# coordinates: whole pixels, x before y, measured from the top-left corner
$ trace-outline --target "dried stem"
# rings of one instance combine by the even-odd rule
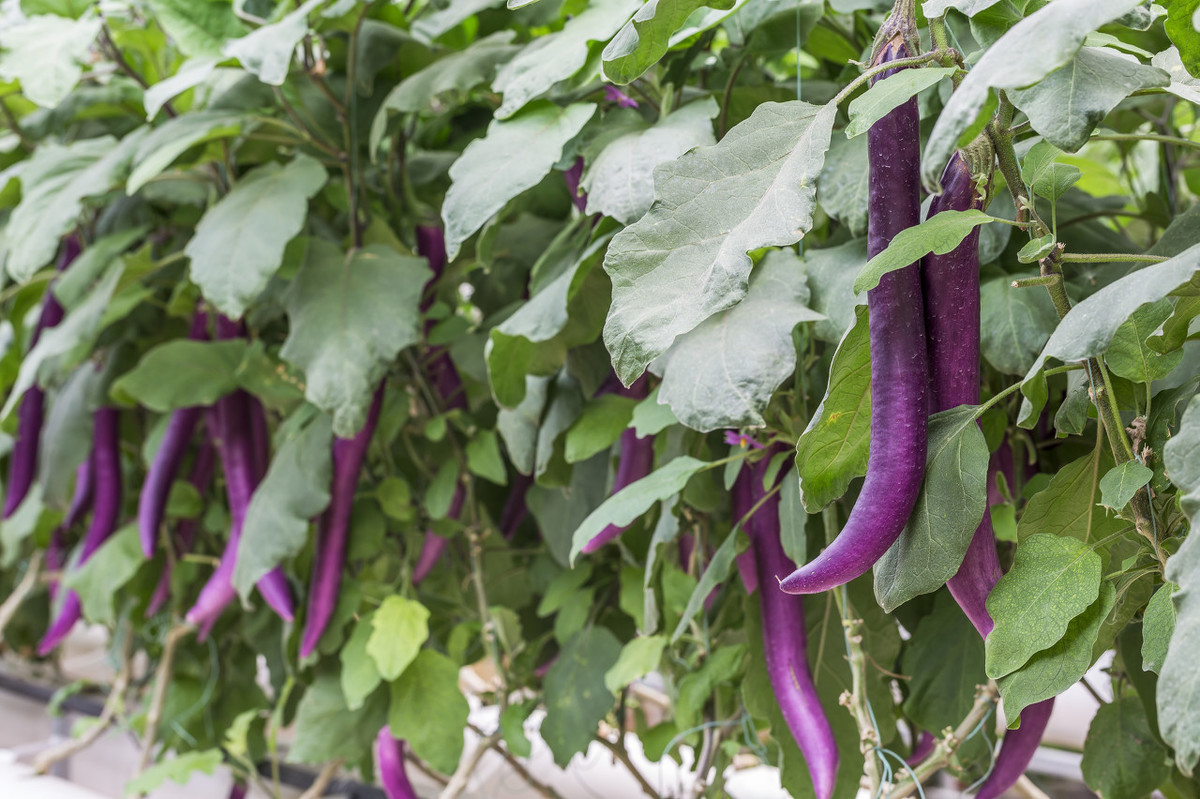
[[[42,563],[43,552],[38,549],[31,558],[26,573],[0,607],[0,642],[3,642],[3,632],[20,606],[37,585]]]
[[[317,799],[324,795],[325,791],[333,780],[336,774],[343,764],[343,760],[339,758],[326,764],[319,773],[309,788],[302,793],[298,799]]]
[[[136,774],[141,774],[150,764],[166,698],[168,685],[171,677],[176,649],[180,641],[195,629],[192,625],[185,623],[174,626],[169,632],[165,641],[162,657],[156,670],[154,691],[147,713],[146,728],[143,740],[139,763]]]
[[[482,738],[470,755],[461,760],[458,767],[441,793],[438,799],[455,799],[466,789],[469,778],[484,755],[490,749],[498,742],[501,736],[498,731]]]
[[[880,745],[879,734],[872,718],[867,695],[868,662],[862,647],[862,619],[851,618],[851,607],[843,591],[835,589],[834,594],[841,615],[852,681],[851,690],[842,694],[840,702],[850,710],[860,734],[860,749],[864,757],[864,775],[867,779],[870,795],[877,795],[881,781],[881,774],[876,750]]]
[[[652,799],[661,799],[659,794],[632,762],[623,745],[610,741],[602,735],[597,735],[596,739],[613,753],[614,757],[623,764],[639,784],[643,792]],[[623,736],[623,732],[618,734]]]
[[[494,750],[503,757],[513,770],[536,792],[547,799],[562,799],[561,795],[551,787],[535,778],[521,762],[504,746],[496,745]],[[470,728],[482,737],[486,735],[477,725],[469,724]]]

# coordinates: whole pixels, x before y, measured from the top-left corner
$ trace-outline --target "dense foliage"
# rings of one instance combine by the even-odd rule
[[[404,756],[458,791],[477,760],[462,744],[471,702],[497,706],[500,722],[484,743],[522,759],[536,727],[561,767],[598,739],[622,756],[620,729],[634,730],[651,761],[696,753],[705,795],[719,796],[735,754],[774,763],[793,797],[903,796],[942,767],[988,796],[1021,774],[1055,698],[1102,660],[1112,681],[1082,754],[1085,780],[1107,799],[1200,796],[1200,546],[1187,536],[1200,511],[1200,11],[1195,0],[832,0],[112,0],[7,0],[0,4],[0,424],[8,464],[0,552],[0,630],[8,658],[50,658],[78,618],[108,626],[116,674],[101,721],[137,734],[145,752],[132,792],[224,762],[248,781],[279,759],[350,771],[405,795]],[[979,321],[960,313],[928,354],[969,376],[955,392],[926,377],[926,308],[948,262],[979,276]],[[468,702],[458,672],[471,663],[485,687]],[[666,711],[638,683],[651,671],[661,675]],[[864,544],[892,513],[899,538]],[[921,224],[917,178],[937,201]],[[775,586],[837,540],[823,562]],[[841,571],[810,579],[831,558]]]

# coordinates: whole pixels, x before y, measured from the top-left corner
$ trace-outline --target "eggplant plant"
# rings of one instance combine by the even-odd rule
[[[651,797],[740,795],[735,761],[768,764],[791,797],[904,799],[939,781],[985,799],[1037,785],[1036,754],[1068,691],[1097,707],[1082,743],[1081,780],[1104,799],[1200,799],[1200,701],[1192,665],[1200,654],[1200,555],[1190,533],[1200,508],[1200,17],[1187,0],[306,0],[22,0],[0,4],[0,458],[4,459],[0,568],[0,665],[56,659],[81,622],[105,627],[113,681],[60,689],[97,693],[103,712],[77,739],[37,757],[43,772],[114,727],[141,742],[131,796],[223,766],[239,792],[283,796],[281,763],[379,785],[391,799],[460,795],[493,749],[534,795],[555,796],[561,783],[533,753],[548,748],[556,771],[601,754]],[[653,769],[670,759],[686,767],[683,787],[662,785]]]

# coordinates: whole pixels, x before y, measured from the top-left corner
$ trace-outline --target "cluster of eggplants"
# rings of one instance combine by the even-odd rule
[[[871,444],[866,477],[856,504],[838,537],[817,557],[782,580],[781,587],[787,593],[806,594],[822,592],[844,584],[868,571],[899,537],[917,500],[924,473],[929,402],[929,378],[921,280],[917,263],[883,275],[877,287],[868,292],[869,326],[871,357]],[[873,257],[885,249],[895,235],[920,223],[919,144],[919,116],[916,98],[911,98],[874,124],[868,132],[869,185],[868,256]],[[872,62],[874,66],[909,57],[915,21],[894,14],[881,33],[882,44]],[[899,70],[887,70],[875,80],[882,79]]]
[[[732,510],[735,521],[741,520],[751,542],[751,553],[760,601],[764,652],[767,670],[775,697],[792,736],[804,757],[817,799],[829,799],[834,791],[839,761],[838,749],[829,723],[820,702],[808,664],[804,598],[786,594],[773,588],[779,577],[793,571],[796,567],[783,551],[779,513],[780,498],[777,491],[769,495],[764,483],[771,458],[766,456],[752,467],[742,469],[733,485]],[[774,480],[777,485],[784,477],[785,469]]]
[[[25,393],[20,402],[16,435],[10,456],[9,470],[1,516],[7,520],[23,502],[34,480],[37,470],[39,443],[44,417],[45,392],[35,383]],[[47,289],[32,337],[31,347],[37,343],[43,331],[58,325],[63,320],[64,310],[51,289]],[[57,266],[59,271],[65,270],[80,254],[80,244],[78,238],[73,235],[65,239]]]
[[[944,255],[931,254],[922,261],[922,271],[931,384],[931,411],[938,412],[962,405],[977,405],[980,400],[980,301],[978,227],[956,249]],[[984,639],[994,626],[985,601],[1002,574],[989,512],[985,511],[957,573],[946,583],[949,591]],[[1050,717],[1054,702],[1052,697],[1022,710],[1020,727],[1007,733],[990,774],[978,791],[976,799],[996,799],[1022,776],[1039,744]],[[955,152],[941,178],[942,194],[934,198],[929,212],[931,216],[942,211],[981,209],[984,199],[977,178],[990,179],[993,155],[984,142],[983,175],[975,175],[963,152]]]

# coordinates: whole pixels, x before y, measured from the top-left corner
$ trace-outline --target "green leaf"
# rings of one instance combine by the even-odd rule
[[[658,403],[659,386],[656,386],[647,398],[639,402],[634,409],[631,424],[639,438],[655,435],[679,421],[668,405]]]
[[[247,354],[248,342],[242,339],[212,342],[178,339],[159,345],[146,353],[135,368],[125,374],[113,384],[113,394],[129,398],[145,407],[158,412],[166,412],[191,406],[209,406],[238,387],[237,369]]]
[[[562,157],[566,144],[574,138],[595,113],[596,105],[588,103],[575,103],[563,108],[542,100],[528,105],[521,113],[506,120],[492,120],[484,137],[471,142],[450,168],[451,184],[442,207],[448,259],[454,260],[464,242],[515,197],[538,184]]]
[[[681,491],[693,475],[710,466],[710,463],[686,456],[679,456],[642,479],[636,481],[610,497],[588,515],[575,530],[572,539],[570,558],[572,563],[585,545],[608,525],[627,526],[631,524],[654,504]]]
[[[1034,194],[1055,202],[1073,185],[1081,178],[1082,172],[1077,166],[1057,162],[1062,152],[1048,141],[1041,141],[1034,145],[1026,154],[1022,162],[1021,174],[1024,181],[1031,189]]]
[[[235,136],[241,132],[246,121],[245,115],[239,112],[215,110],[193,112],[170,119],[157,128],[143,140],[132,161],[134,166],[126,182],[126,193],[132,195],[153,178],[160,174],[189,148],[208,141]]]
[[[523,475],[533,475],[541,416],[546,407],[547,391],[552,378],[527,376],[525,396],[515,408],[510,409],[501,407],[497,414],[497,431],[503,440],[511,462],[516,470]]]
[[[329,418],[322,414],[311,414],[312,418],[305,426],[294,425],[271,461],[267,473],[252,495],[246,514],[232,581],[241,596],[247,597],[259,579],[285,560],[298,554],[307,543],[310,520],[324,511],[330,501],[331,451],[332,437]]]
[[[1112,465],[1112,457],[1106,448],[1099,449],[1060,468],[1045,488],[1032,496],[1023,513],[1018,525],[1018,540],[1023,541],[1032,536],[1043,533],[1071,537],[1087,544],[1094,544],[1123,528],[1125,523],[1106,512],[1100,504],[1101,496],[1100,479]]]
[[[17,25],[11,15],[6,15],[5,25],[0,30],[0,77],[20,82],[23,96],[42,108],[53,108],[59,105],[75,87],[83,73],[83,65],[100,30],[102,21],[97,15],[88,15],[78,20],[54,15],[32,16]]]
[[[504,460],[500,451],[499,441],[494,431],[486,430],[479,430],[467,443],[465,449],[468,470],[474,474],[498,485],[507,485],[507,472]]]
[[[77,141],[65,147],[49,142],[40,145],[21,173],[22,199],[8,218],[8,231],[22,231],[19,237],[6,237],[6,268],[9,275],[20,284],[28,281],[37,271],[50,263],[58,250],[60,238],[78,223],[85,199],[105,193],[122,179],[132,156],[146,129],[138,129],[119,142],[108,136]]]
[[[687,674],[680,681],[673,709],[678,726],[687,729],[695,727],[703,722],[702,710],[720,684],[730,682],[741,672],[748,648],[745,644],[720,647],[707,655],[700,668]]]
[[[1190,535],[1166,564],[1166,579],[1179,587],[1172,598],[1176,614],[1174,629],[1160,672],[1157,694],[1159,727],[1163,740],[1174,749],[1176,764],[1183,773],[1190,776],[1200,754],[1200,671],[1196,667],[1196,652],[1200,650],[1200,561],[1200,537]],[[1179,488],[1179,505],[1188,517],[1193,531],[1200,528],[1200,395],[1192,398],[1182,418],[1178,432],[1167,443],[1164,449],[1165,466],[1172,482]]]
[[[1200,8],[1200,4],[1195,0],[1172,0],[1166,4],[1168,13],[1164,25],[1167,35],[1180,52],[1182,62],[1190,74],[1195,77],[1200,77],[1200,30],[1195,16]]]
[[[1163,583],[1151,598],[1144,611],[1142,630],[1142,663],[1144,670],[1159,673],[1163,665],[1176,624],[1176,608],[1171,598],[1179,587],[1171,583]]]
[[[604,676],[604,685],[614,694],[657,668],[667,643],[666,636],[654,636],[634,638],[624,645],[617,661]]]
[[[175,74],[162,80],[147,88],[143,95],[143,103],[148,119],[153,119],[169,101],[187,91],[202,85],[212,77],[218,62],[215,57],[196,57],[180,65]],[[157,21],[163,22],[160,16]]]
[[[1002,677],[998,681],[1009,726],[1015,726],[1023,709],[1033,704],[1058,695],[1082,678],[1093,662],[1092,654],[1101,626],[1114,604],[1116,592],[1111,582],[1103,582],[1100,587],[1099,599],[1071,621],[1063,638],[1052,646],[1035,654],[1020,668]]]
[[[1171,79],[1171,83],[1166,87],[1167,91],[1192,103],[1200,103],[1200,81],[1197,77],[1190,74],[1183,63],[1179,48],[1172,46],[1154,56],[1151,61],[1152,65],[1166,71]]]
[[[290,762],[317,764],[327,763],[330,759],[343,758],[352,762],[359,762],[370,754],[373,742],[386,717],[386,704],[381,701],[366,702],[358,710],[350,710],[345,702],[336,670],[322,672],[305,691],[296,710],[293,742],[289,748],[286,759]]]
[[[940,730],[958,725],[973,707],[977,685],[986,684],[984,643],[947,591],[935,596],[932,613],[922,618],[904,651],[901,663],[902,672],[913,677],[907,683],[908,693],[903,706],[905,715],[923,730]]]
[[[765,424],[762,414],[775,390],[795,369],[796,353],[791,333],[796,324],[824,319],[807,307],[809,291],[800,259],[789,251],[773,251],[753,270],[746,296],[734,307],[711,317],[678,338],[650,369],[663,377],[657,395],[684,425],[700,431]]]
[[[1006,94],[1014,105],[1028,116],[1032,128],[1052,144],[1067,152],[1075,152],[1082,147],[1101,120],[1126,97],[1137,90],[1169,85],[1169,76],[1157,68],[1142,65],[1135,57],[1102,47],[1082,47],[1070,62],[1027,89],[1013,89]]]
[[[640,5],[640,0],[606,0],[587,5],[582,12],[568,20],[561,30],[536,39],[500,70],[492,87],[494,91],[503,95],[503,100],[495,115],[498,119],[508,118],[525,106],[528,102],[543,95],[556,84],[571,77],[585,67],[589,53],[589,42],[606,41],[621,28]]]
[[[843,495],[854,478],[865,474],[869,451],[871,403],[870,392],[870,347],[867,307],[861,305],[854,308],[856,322],[846,332],[833,357],[827,391],[821,403],[814,412],[807,428],[798,440],[796,462],[804,507],[810,513],[816,513]]]
[[[193,57],[217,58],[221,56],[223,46],[226,41],[246,34],[246,27],[238,20],[232,3],[194,0],[147,0],[155,22],[162,28],[184,54]]]
[[[107,270],[119,256],[135,242],[144,237],[148,230],[146,226],[139,226],[97,239],[84,249],[68,271],[61,273],[51,286],[54,295],[68,311],[77,308],[87,297],[95,280]]]
[[[659,165],[676,160],[691,148],[714,145],[711,121],[719,110],[714,98],[706,97],[683,106],[648,127],[640,121],[635,129],[604,142],[594,158],[589,159],[588,168],[580,184],[587,195],[587,214],[602,213],[626,225],[632,224],[649,210],[654,200],[654,171]]]
[[[388,681],[396,680],[417,657],[421,647],[429,637],[428,621],[431,613],[420,602],[394,594],[385,599],[373,615],[372,631],[366,645],[366,651],[374,661],[381,676]]]
[[[850,121],[845,130],[846,138],[852,138],[864,133],[889,113],[922,91],[939,83],[943,78],[951,76],[958,70],[954,67],[926,67],[919,69],[904,69],[877,82],[866,92],[854,99],[849,106]]]
[[[546,710],[546,716],[541,726],[541,734],[553,753],[555,764],[564,768],[574,755],[584,751],[594,739],[599,722],[613,708],[614,696],[607,688],[602,688],[606,674],[617,662],[621,653],[621,644],[610,631],[602,627],[590,627],[581,631],[568,642],[548,671],[543,682]]]
[[[1022,393],[1027,397],[1034,396],[1040,382],[1045,382],[1040,374],[1047,359],[1052,357],[1065,362],[1081,361],[1101,355],[1111,343],[1117,331],[1142,305],[1158,301],[1196,280],[1200,267],[1200,243],[1167,260],[1144,268],[1111,283],[1075,305],[1054,331],[1037,360],[1027,373],[1022,388]],[[1029,414],[1023,409],[1019,423],[1028,423]]]
[[[184,250],[191,262],[191,278],[200,288],[205,298],[226,316],[240,318],[282,264],[285,247],[303,228],[308,208],[307,200],[321,189],[327,178],[326,170],[313,158],[300,153],[287,165],[272,162],[253,170],[239,180],[231,191],[205,213]]]
[[[256,76],[263,83],[274,86],[280,86],[285,82],[295,49],[309,29],[307,19],[308,14],[322,4],[325,0],[308,0],[293,11],[276,22],[265,24],[244,36],[227,42],[221,50],[225,57],[237,59],[247,71]]]
[[[442,773],[453,774],[463,751],[463,730],[466,726],[470,708],[458,685],[458,668],[448,657],[430,649],[423,649],[399,678],[391,684],[391,698],[387,722],[394,737],[407,741],[416,754]]]
[[[598,453],[609,449],[620,437],[623,431],[629,426],[637,399],[614,394],[604,394],[587,403],[579,417],[567,431],[565,442],[565,457],[568,464],[587,459]]]
[[[732,129],[714,146],[696,149],[671,162],[662,164],[655,172],[655,204],[647,214],[613,238],[604,265],[613,282],[612,304],[603,335],[619,378],[628,385],[679,336],[690,331],[713,314],[733,306],[745,296],[751,265],[748,251],[762,247],[794,245],[812,226],[815,203],[815,179],[820,173],[835,117],[833,106],[816,106],[798,102],[760,104],[749,118]]]
[[[1101,494],[1101,505],[1118,511],[1124,508],[1139,489],[1147,484],[1153,476],[1152,470],[1135,461],[1128,461],[1109,470],[1099,482]]]
[[[146,561],[142,554],[137,525],[129,524],[119,529],[93,553],[87,562],[62,577],[62,586],[78,592],[84,616],[93,622],[112,624],[116,621],[114,610],[115,600],[122,595],[122,589]]]
[[[852,236],[859,237],[866,235],[869,197],[869,170],[870,162],[867,156],[867,139],[860,137],[849,139],[834,136],[818,181],[818,203],[828,215],[845,225]],[[862,248],[863,256],[856,266],[866,262],[864,238]],[[833,249],[843,249],[853,246],[855,242],[850,243]],[[851,281],[857,272],[857,268],[848,276]]]
[[[77,467],[90,456],[93,425],[93,412],[99,401],[98,393],[102,388],[103,376],[86,363],[70,375],[63,387],[50,398],[40,439],[38,454],[38,481],[42,486],[44,503],[50,507],[64,512],[68,508]]]
[[[1100,595],[1101,557],[1090,548],[1078,540],[1050,535],[1034,535],[1018,544],[1012,568],[999,581],[987,599],[987,608],[996,625],[986,639],[987,675],[995,680],[1023,666],[1034,655],[1053,646],[1063,638],[1071,621],[1092,606]]]
[[[807,541],[806,528],[808,516],[803,506],[798,481],[793,473],[784,477],[781,484],[779,510],[781,544],[787,557],[794,563],[806,563],[809,559],[807,555]]]
[[[4,407],[0,412],[0,418],[8,418],[27,389],[34,385],[44,364],[55,363],[60,366],[69,366],[78,359],[63,357],[77,354],[82,349],[89,348],[99,329],[101,319],[123,271],[122,264],[115,264],[95,286],[86,300],[66,317],[58,326],[44,331],[37,343],[21,363],[19,371]]]
[[[478,86],[491,81],[498,68],[520,50],[520,46],[512,44],[516,32],[503,30],[481,39],[462,51],[449,54],[407,77],[391,90],[376,113],[370,132],[370,152],[374,155],[379,149],[387,130],[388,119],[392,113],[411,113],[435,111],[454,104],[456,100]]]
[[[374,621],[375,611],[370,611],[355,622],[354,630],[339,653],[341,668],[339,673],[340,683],[349,710],[359,710],[383,680],[373,657],[367,651],[368,642],[374,634]]]
[[[1141,0],[1057,0],[1028,15],[1014,25],[978,59],[943,109],[926,145],[922,162],[922,179],[929,192],[940,192],[940,177],[962,134],[974,121],[987,102],[991,89],[1015,89],[1032,85],[1069,62],[1082,45],[1088,34],[1141,4]]]
[[[740,528],[734,528],[714,553],[692,593],[671,637],[671,643],[676,642],[686,630],[690,622],[700,610],[710,593],[728,579],[739,551],[739,540],[746,542],[745,536],[738,534]]]
[[[511,704],[502,711],[500,717],[500,727],[505,745],[511,753],[518,757],[528,758],[532,753],[532,744],[524,731],[524,723],[535,706],[534,701],[518,704]]]
[[[941,255],[955,250],[976,227],[994,220],[988,214],[976,208],[963,211],[953,210],[943,211],[927,219],[917,226],[903,230],[895,236],[884,250],[869,260],[855,280],[853,290],[857,293],[875,288],[884,274],[916,264],[921,258],[931,253]]]
[[[1149,347],[1150,339],[1164,324],[1174,311],[1170,300],[1164,299],[1140,308],[1125,322],[1116,331],[1106,353],[1105,362],[1113,373],[1137,382],[1149,383],[1167,376],[1178,366],[1183,357],[1182,349],[1160,355]]]
[[[621,85],[631,83],[662,58],[667,51],[672,36],[698,8],[707,7],[727,11],[736,5],[736,0],[648,0],[617,33],[602,52],[604,76],[608,81]]]
[[[310,402],[332,415],[334,434],[350,438],[364,426],[373,392],[400,351],[418,340],[420,318],[419,305],[422,289],[431,274],[422,259],[403,255],[378,243],[344,253],[336,244],[322,239],[311,239],[306,257],[284,300],[291,327],[279,355],[304,370],[306,377],[305,395]]]
[[[1005,374],[1023,375],[1034,362],[1057,325],[1058,318],[1047,292],[1039,289],[1012,287],[1013,279],[1030,276],[1026,274],[1014,274],[985,279],[981,284],[981,347],[983,356],[989,364]]]
[[[929,19],[935,19],[944,15],[950,9],[956,10],[968,17],[972,17],[996,4],[1000,0],[926,0],[922,5],[922,13]]]
[[[149,766],[125,785],[124,792],[126,796],[139,796],[156,791],[169,780],[181,785],[187,785],[197,772],[211,776],[223,762],[224,756],[220,749],[207,749],[205,750],[179,753],[172,757],[163,759]]]
[[[1091,722],[1085,741],[1081,767],[1086,784],[1101,796],[1116,799],[1133,799],[1149,795],[1169,778],[1171,771],[1167,754],[1152,731],[1141,701],[1134,694],[1125,694],[1100,707]]]
[[[413,23],[413,33],[428,40],[433,40],[448,32],[477,13],[486,9],[501,5],[504,0],[456,0],[455,2],[447,3],[440,7],[433,5]]]
[[[901,535],[874,565],[875,595],[881,607],[889,613],[916,596],[935,591],[957,573],[987,506],[988,447],[974,417],[976,409],[971,405],[933,414],[929,419],[926,473],[913,511]]]

